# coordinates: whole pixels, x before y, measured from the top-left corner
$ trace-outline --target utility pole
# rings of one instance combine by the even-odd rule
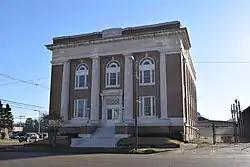
[[[233,123],[234,133],[234,141],[236,144],[237,139],[236,141],[236,113],[235,104],[232,104],[231,107],[231,114]]]
[[[39,115],[38,120],[38,134],[42,133],[41,132],[41,124],[40,120],[41,116],[41,110],[33,110],[37,112],[38,112]]]
[[[236,98],[235,102],[237,114],[237,119],[239,131],[239,134],[241,137],[242,133],[243,123],[242,118],[242,114],[240,104],[240,100],[239,102]]]
[[[140,103],[139,96],[139,82],[138,69],[139,71],[138,66],[138,64],[134,57],[132,56],[131,55],[130,59],[133,63],[135,71],[135,90],[136,88],[135,93],[136,101],[135,120],[135,136],[136,140],[135,147],[136,151],[139,147],[138,134],[139,129],[138,128],[138,112],[139,106],[138,104]]]
[[[212,123],[212,127],[213,137],[213,144],[216,144],[216,134],[215,125],[216,124]]]
[[[25,117],[26,116],[19,116],[20,121],[19,124],[19,132],[21,132],[21,122],[22,124],[21,119]]]

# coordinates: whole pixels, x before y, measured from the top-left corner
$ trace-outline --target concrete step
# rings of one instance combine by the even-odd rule
[[[119,138],[115,138],[115,127],[100,127],[102,128],[98,128],[96,132],[89,138],[80,138],[72,144],[72,147],[116,147],[116,144],[119,140]]]

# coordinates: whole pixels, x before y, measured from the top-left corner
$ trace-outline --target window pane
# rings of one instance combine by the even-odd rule
[[[110,85],[117,85],[116,82],[117,81],[116,78],[116,73],[110,73]]]
[[[145,97],[144,100],[144,115],[147,116],[151,116],[151,98],[149,97]]]
[[[117,67],[116,64],[113,64],[109,67],[112,68],[116,68]]]
[[[140,71],[140,83],[142,83],[142,71]]]
[[[107,119],[110,120],[112,119],[112,115],[113,113],[112,109],[108,109],[107,112]]]
[[[90,115],[89,106],[88,100],[85,100],[85,111],[84,116],[88,118],[89,118]]]
[[[144,100],[144,106],[150,106],[150,97],[145,97]]]
[[[80,75],[79,78],[79,87],[84,87],[85,85],[85,76],[84,75]]]
[[[79,81],[79,76],[76,76],[75,85],[76,87],[80,87],[79,86],[78,79]]]
[[[143,110],[142,112],[143,106],[143,104],[142,99],[143,101],[142,97],[138,98],[140,99],[139,108],[140,117],[141,116],[143,116]]]
[[[144,106],[144,116],[151,116],[151,107]]]
[[[116,79],[116,73],[110,73],[110,79]]]
[[[86,87],[88,87],[88,75],[86,75]]]
[[[119,109],[115,108],[117,109],[113,109],[113,118],[115,119],[119,119]]]
[[[143,76],[144,82],[145,83],[150,83],[150,70],[145,70],[144,73],[144,78]]]
[[[156,112],[154,111],[156,111],[155,106],[155,97],[152,97],[152,101],[153,105],[151,106],[153,106],[152,111],[153,109],[152,113],[153,111],[153,116],[156,116]]]
[[[83,117],[84,113],[84,100],[78,100],[78,117]]]
[[[106,85],[109,85],[109,73],[107,73],[106,76]]]
[[[152,83],[156,82],[155,81],[155,71],[154,70],[150,71],[152,72]]]
[[[77,100],[74,100],[74,117],[77,117],[78,113],[77,108]]]
[[[120,72],[117,73],[117,77],[118,83],[116,84],[120,85]]]

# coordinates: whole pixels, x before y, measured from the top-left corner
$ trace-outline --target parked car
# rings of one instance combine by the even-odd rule
[[[10,139],[19,139],[19,135],[17,134],[12,134],[8,137],[10,137]]]
[[[34,141],[32,142],[37,141],[39,140],[39,135],[36,133],[28,133],[22,136],[19,136],[19,142],[31,142]]]

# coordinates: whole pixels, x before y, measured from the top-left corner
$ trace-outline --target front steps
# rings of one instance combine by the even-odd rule
[[[72,141],[71,147],[97,147],[108,148],[112,148],[116,147],[116,143],[120,140],[120,138],[116,138],[115,135],[115,127],[113,126],[108,126],[106,127],[101,127],[97,129],[95,133],[91,135],[92,136],[88,138],[84,137],[75,139],[71,139],[75,141],[73,143]]]

